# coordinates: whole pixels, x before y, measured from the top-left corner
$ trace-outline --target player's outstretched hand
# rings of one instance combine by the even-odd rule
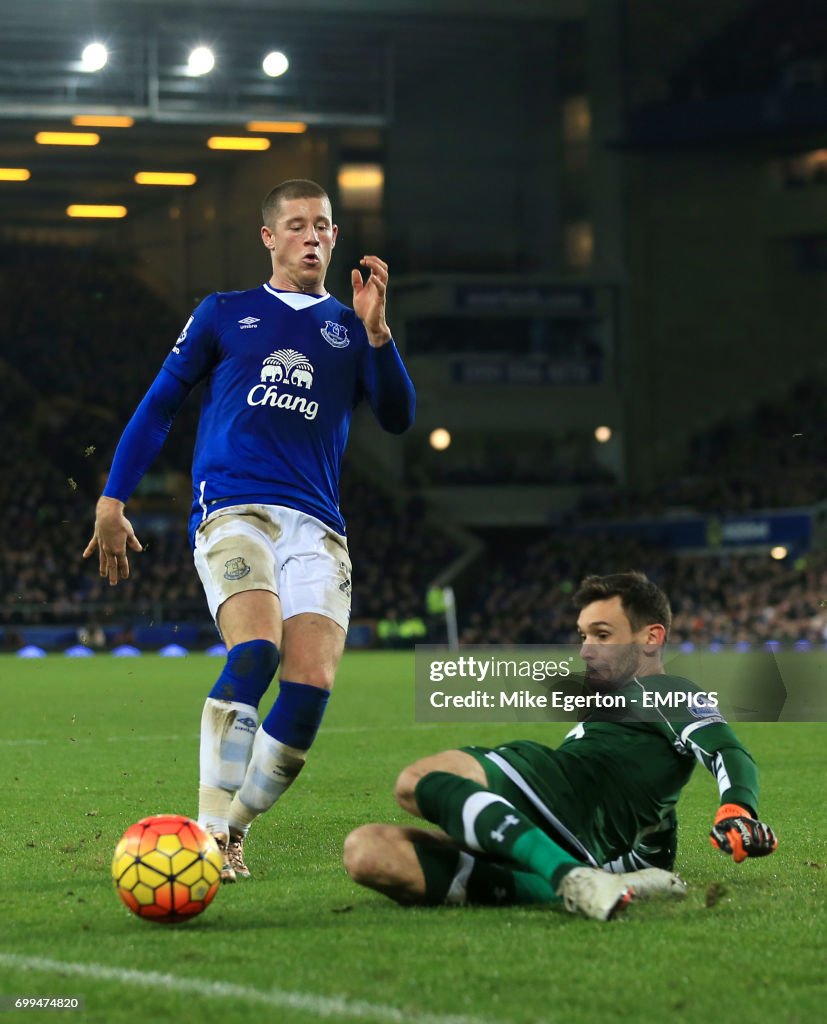
[[[129,565],[127,555],[127,548],[139,552],[143,549],[134,532],[132,525],[123,513],[124,504],[116,499],[101,497],[97,503],[95,527],[93,535],[83,553],[83,558],[89,558],[97,549],[99,556],[99,573],[101,577],[108,577],[110,585],[116,585],[119,579],[127,579],[129,575]]]
[[[353,308],[365,327],[371,347],[380,347],[390,340],[391,332],[387,324],[385,315],[388,278],[388,265],[377,256],[365,255],[359,263],[369,271],[369,278],[363,282],[360,271],[356,268],[352,269],[351,279],[353,290]]]
[[[753,817],[750,811],[736,804],[726,804],[719,807],[710,836],[712,846],[728,855],[732,855],[736,863],[740,863],[749,857],[759,857],[771,854],[777,847],[777,840],[771,828]]]

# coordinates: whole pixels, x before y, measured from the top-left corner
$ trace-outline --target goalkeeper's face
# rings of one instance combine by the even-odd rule
[[[636,630],[632,626],[618,596],[607,599],[593,602],[582,609],[577,625],[582,644],[581,655],[587,666],[587,678],[596,685],[607,687],[619,687],[635,676],[648,675],[662,671],[661,662],[662,645],[666,636],[663,625],[648,625]]]

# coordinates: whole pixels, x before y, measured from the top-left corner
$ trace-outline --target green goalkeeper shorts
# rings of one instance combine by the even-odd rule
[[[489,790],[503,797],[531,820],[558,845],[575,858],[597,868],[603,861],[605,852],[593,831],[593,823],[585,801],[575,793],[560,766],[556,753],[553,749],[532,741],[514,741],[497,747],[466,746],[460,749],[474,758],[484,769]]]

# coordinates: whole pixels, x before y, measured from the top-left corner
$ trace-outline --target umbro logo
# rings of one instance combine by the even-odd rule
[[[259,318],[249,316],[237,321],[242,329],[247,329],[256,328],[259,322],[260,322]]]

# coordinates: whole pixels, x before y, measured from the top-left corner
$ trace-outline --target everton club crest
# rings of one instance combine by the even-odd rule
[[[343,348],[349,346],[350,340],[345,327],[337,323],[327,320],[321,331],[323,337],[333,348]]]
[[[233,557],[225,563],[225,571],[224,578],[229,581],[236,581],[241,579],[250,573],[251,569],[243,557]]]

